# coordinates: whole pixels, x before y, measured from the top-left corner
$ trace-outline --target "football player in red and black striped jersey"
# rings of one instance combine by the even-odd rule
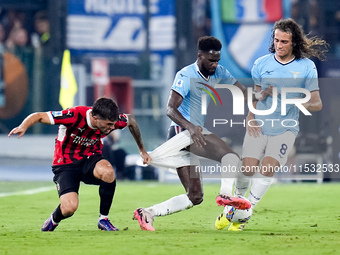
[[[135,140],[143,160],[144,164],[149,164],[151,159],[144,147],[140,131],[134,116],[130,114],[119,114],[117,105],[112,99],[106,98],[100,98],[95,101],[92,107],[78,106],[61,111],[39,112],[33,113],[26,117],[22,123],[11,131],[8,136],[17,134],[19,138],[23,136],[28,128],[39,122],[44,124],[59,125],[59,130],[57,138],[56,138],[52,169],[54,174],[53,180],[56,184],[60,199],[60,203],[43,225],[41,231],[52,231],[56,228],[60,221],[73,215],[79,205],[78,192],[81,181],[87,184],[99,185],[100,203],[100,216],[98,222],[98,228],[102,230],[113,231],[119,230],[108,221],[108,216],[115,190],[116,182],[115,173],[113,167],[102,155],[102,139],[116,129],[122,129],[128,127]]]

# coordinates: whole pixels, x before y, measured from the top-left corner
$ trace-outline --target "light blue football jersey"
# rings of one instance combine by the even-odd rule
[[[290,87],[297,88],[305,88],[311,92],[319,89],[318,82],[318,74],[314,62],[306,58],[299,59],[295,59],[288,63],[283,64],[276,60],[274,53],[263,56],[256,60],[252,69],[252,77],[255,84],[261,86],[262,91],[270,85],[276,87],[279,93],[278,98],[278,103],[275,111],[269,115],[255,115],[255,118],[263,121],[263,123],[258,122],[262,125],[263,134],[268,135],[278,135],[291,130],[296,136],[299,131],[299,126],[298,122],[299,116],[299,108],[292,104],[286,104],[286,115],[282,116],[281,113],[281,89]],[[273,101],[273,97],[270,96],[262,101],[257,102],[256,109],[261,110],[271,109]],[[290,99],[305,97],[303,93],[287,93],[285,98]]]
[[[207,94],[203,89],[210,91],[212,93],[210,89],[206,86],[204,84],[208,85],[214,88],[216,84],[229,84],[233,85],[236,83],[236,79],[232,76],[226,68],[220,65],[218,65],[214,74],[206,79],[200,72],[196,62],[190,65],[189,65],[178,71],[176,75],[171,89],[175,91],[180,94],[183,98],[182,102],[178,109],[185,119],[186,119],[195,125],[200,125],[198,126],[204,127],[205,115],[202,115],[202,94]],[[211,98],[210,96],[207,96],[207,105],[208,107]],[[178,126],[178,124],[172,121],[170,126]]]

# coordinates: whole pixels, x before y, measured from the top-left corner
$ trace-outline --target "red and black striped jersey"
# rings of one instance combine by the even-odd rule
[[[107,134],[100,133],[100,130],[93,127],[90,122],[90,114],[92,110],[92,107],[81,106],[78,106],[61,111],[48,112],[49,117],[52,125],[60,124],[58,134],[55,143],[55,148],[53,160],[53,165],[60,165],[73,163],[84,158],[94,154],[102,154],[102,140]],[[128,118],[126,114],[120,114],[118,120],[115,125],[115,129],[122,129],[127,126]]]

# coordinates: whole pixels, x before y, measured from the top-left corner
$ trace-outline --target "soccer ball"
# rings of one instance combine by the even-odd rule
[[[249,220],[251,216],[253,211],[252,208],[244,210],[235,209],[234,207],[230,206],[226,206],[225,209],[225,214],[227,219],[231,222],[241,223],[245,223]]]

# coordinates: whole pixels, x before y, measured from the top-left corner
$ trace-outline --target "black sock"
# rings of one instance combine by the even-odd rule
[[[64,216],[61,211],[60,207],[61,205],[59,204],[57,208],[53,211],[52,216],[53,220],[55,223],[59,223],[62,220],[72,216],[73,214],[68,216]]]
[[[100,200],[100,214],[105,215],[109,215],[109,213],[112,203],[115,191],[116,184],[116,180],[115,179],[113,183],[107,183],[103,181],[100,182],[99,190]]]

